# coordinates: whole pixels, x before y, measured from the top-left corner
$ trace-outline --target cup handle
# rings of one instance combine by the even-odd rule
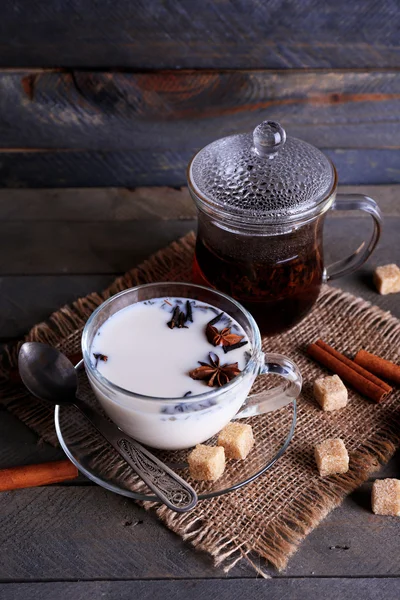
[[[381,211],[375,201],[369,197],[357,194],[339,194],[331,206],[331,210],[339,210],[344,211],[361,210],[370,214],[373,219],[374,229],[369,242],[364,241],[356,251],[348,257],[340,260],[326,267],[324,274],[324,281],[330,281],[351,273],[363,265],[372,253],[378,242],[380,237],[383,219]]]
[[[236,414],[235,419],[244,418],[270,412],[283,407],[290,403],[297,398],[300,393],[302,385],[302,377],[298,368],[295,363],[285,356],[278,354],[263,355],[261,367],[258,376],[269,374],[275,374],[281,376],[285,381],[273,388],[250,396],[247,398],[242,409]]]

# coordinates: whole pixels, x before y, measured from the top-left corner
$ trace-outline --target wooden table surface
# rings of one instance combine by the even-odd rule
[[[0,497],[0,599],[64,599],[68,598],[147,599],[191,597],[209,599],[261,598],[332,599],[354,598],[391,600],[400,598],[400,518],[373,516],[370,509],[370,481],[358,489],[316,529],[308,536],[283,573],[278,573],[253,558],[272,578],[262,580],[244,560],[227,574],[213,566],[208,556],[193,549],[133,502],[96,486],[81,476],[78,481],[46,487],[2,493]],[[148,189],[4,190],[0,191],[0,328],[1,342],[19,338],[27,329],[63,304],[92,291],[102,289],[118,274],[138,263],[152,252],[195,227],[195,214],[186,190]],[[400,186],[371,186],[346,190],[363,192],[377,199],[386,217],[382,240],[370,261],[358,272],[334,284],[367,299],[400,317],[400,295],[380,296],[373,290],[371,275],[375,265],[400,261]],[[0,468],[62,458],[63,452],[40,441],[34,433],[3,409],[0,421]],[[366,216],[336,213],[329,217],[326,226],[327,261],[351,252],[371,229]],[[400,477],[400,456],[399,452],[376,477]]]

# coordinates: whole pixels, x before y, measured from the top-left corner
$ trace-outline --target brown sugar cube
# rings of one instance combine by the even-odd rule
[[[372,494],[372,509],[375,514],[383,515],[400,516],[400,480],[387,478],[389,479],[377,480],[373,483]]]
[[[379,293],[383,295],[391,293],[395,293],[400,292],[400,268],[395,264],[387,264],[389,265],[380,266],[376,268],[374,275],[374,282],[377,289]]]
[[[230,422],[219,434],[217,444],[225,449],[225,454],[227,458],[240,459],[245,459],[254,445],[254,439],[251,425],[234,422]]]
[[[198,444],[188,457],[188,461],[191,477],[196,480],[215,481],[223,474],[225,467],[225,452],[223,447],[214,447]]]
[[[348,397],[347,389],[338,375],[317,378],[314,382],[314,395],[321,408],[325,411],[333,411],[344,407],[347,405]]]
[[[320,476],[324,477],[334,474],[342,474],[348,472],[349,462],[349,458],[347,450],[343,441],[339,438],[333,438],[331,439],[327,439],[315,446],[315,459],[319,470]]]

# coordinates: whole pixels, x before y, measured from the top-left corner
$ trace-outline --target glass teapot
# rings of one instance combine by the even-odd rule
[[[372,253],[380,237],[382,219],[380,211],[374,200],[362,195],[337,195],[337,172],[331,161],[317,148],[301,140],[288,136],[278,122],[265,121],[254,129],[253,133],[235,135],[219,139],[200,150],[189,163],[187,174],[189,189],[198,209],[198,230],[193,271],[194,282],[223,291],[239,301],[253,314],[263,334],[272,335],[291,328],[308,313],[317,299],[322,283],[338,278],[359,268]],[[324,220],[328,210],[362,210],[373,216],[374,228],[370,241],[365,243],[352,255],[332,265],[324,266],[322,237]]]

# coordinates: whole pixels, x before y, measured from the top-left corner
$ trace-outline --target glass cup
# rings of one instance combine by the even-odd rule
[[[365,196],[336,194],[336,186],[323,206],[306,216],[289,223],[271,223],[261,222],[259,226],[233,222],[227,218],[213,213],[211,208],[204,209],[204,205],[190,187],[198,209],[198,229],[193,270],[193,281],[222,291],[239,300],[254,316],[263,334],[273,336],[291,328],[308,314],[317,300],[322,284],[347,275],[360,268],[372,253],[380,237],[382,217],[379,208],[373,199]],[[374,226],[370,240],[362,244],[354,254],[331,265],[324,265],[323,248],[323,229],[328,209],[336,211],[364,211],[372,217]]]
[[[257,325],[250,313],[237,302],[223,293],[197,285],[185,283],[153,283],[132,288],[115,295],[103,303],[91,316],[85,326],[82,337],[82,352],[88,379],[95,395],[106,413],[122,430],[137,440],[152,447],[167,450],[177,450],[191,447],[208,439],[220,431],[230,420],[262,414],[284,406],[296,399],[301,390],[302,378],[298,367],[288,358],[279,354],[263,354],[260,333]],[[138,394],[115,385],[100,374],[91,358],[91,344],[98,330],[107,319],[120,310],[135,303],[159,297],[183,297],[207,303],[228,314],[239,323],[244,330],[251,346],[250,357],[243,371],[229,383],[220,388],[213,388],[191,398],[160,398]],[[276,374],[284,380],[275,387],[254,395],[248,396],[251,387],[257,376]]]
[[[225,292],[243,304],[255,318],[263,335],[276,335],[294,326],[308,314],[317,300],[322,284],[351,273],[363,265],[373,251],[380,237],[382,218],[379,208],[373,199],[366,196],[337,194],[338,177],[334,165],[320,150],[301,140],[289,136],[278,122],[265,121],[256,127],[252,133],[228,136],[214,141],[197,152],[188,165],[187,176],[189,190],[198,210],[198,229],[193,270],[193,282]],[[325,218],[329,210],[342,211],[364,211],[373,218],[373,230],[370,239],[365,241],[354,253],[331,265],[325,265],[323,253],[323,231]]]

